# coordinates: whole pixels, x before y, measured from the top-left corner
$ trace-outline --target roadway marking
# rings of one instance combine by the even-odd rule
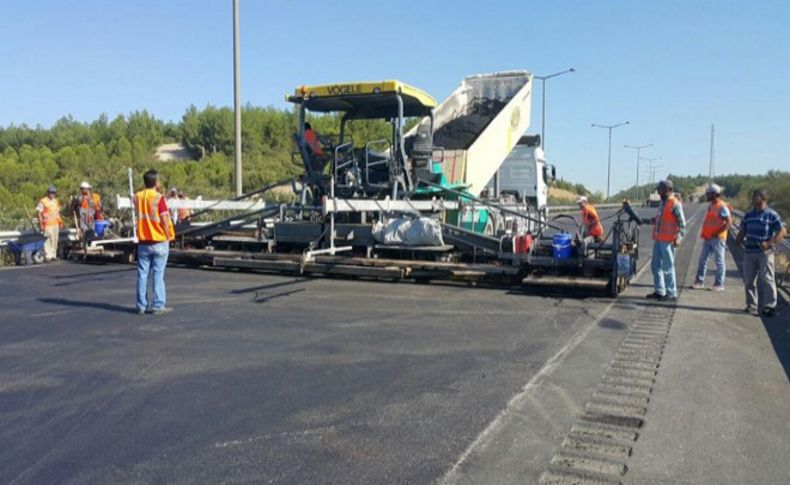
[[[592,329],[596,328],[598,323],[603,320],[618,300],[614,298],[595,319],[575,333],[568,342],[546,362],[540,370],[522,387],[521,391],[512,397],[506,405],[464,451],[453,465],[437,483],[444,485],[454,483],[459,478],[458,471],[462,465],[476,449],[485,447],[488,439],[502,428],[504,421],[509,415],[518,413],[517,409],[520,404],[526,401],[532,391],[555,371],[564,361],[570,353],[584,341]],[[647,262],[635,275],[634,280],[639,279],[649,266],[650,257]]]

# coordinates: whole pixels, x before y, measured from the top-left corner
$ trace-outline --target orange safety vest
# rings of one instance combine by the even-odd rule
[[[657,218],[656,223],[653,228],[653,240],[664,242],[674,242],[680,230],[679,224],[673,211],[674,206],[680,202],[673,196],[669,196],[664,206],[662,211]]]
[[[90,209],[94,210],[94,216],[96,220],[102,220],[103,218],[101,212],[101,199],[98,193],[90,193],[90,196],[86,196],[81,193],[79,198],[80,204],[80,208],[85,209]]]
[[[305,130],[304,135],[305,141],[312,151],[314,155],[321,156],[325,156],[325,152],[324,152],[318,139],[317,133],[313,129]]]
[[[153,189],[145,189],[138,192],[135,196],[135,206],[137,218],[137,237],[140,242],[163,242],[168,240],[158,209],[159,203],[162,195]],[[171,235],[174,233],[172,222],[168,217]]]
[[[48,197],[44,197],[38,202],[42,205],[43,209],[41,213],[43,222],[43,229],[56,225],[59,226],[63,223],[60,215],[61,207],[59,201],[56,199],[51,199]]]
[[[717,237],[718,239],[727,240],[727,231],[726,229],[716,236],[715,232],[728,222],[720,217],[721,209],[725,207],[725,203],[720,198],[717,201],[710,204],[704,220],[701,232],[701,238],[707,240]]]
[[[90,196],[85,196],[87,195],[80,194],[80,207],[86,209],[99,209],[101,204],[100,197],[97,193],[90,193]]]
[[[588,236],[597,237],[602,237],[604,232],[597,211],[594,206],[593,206],[588,203],[581,210],[583,224],[587,227],[587,232]]]

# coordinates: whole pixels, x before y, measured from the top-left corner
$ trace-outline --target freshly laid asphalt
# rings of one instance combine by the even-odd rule
[[[611,300],[596,296],[551,297],[514,290],[448,285],[389,284],[337,279],[307,279],[263,274],[168,268],[168,301],[175,311],[164,316],[136,315],[133,308],[135,271],[129,266],[58,263],[41,267],[0,271],[0,443],[0,483],[429,483],[441,478],[492,420],[538,371],[584,328],[602,320],[611,307]]]

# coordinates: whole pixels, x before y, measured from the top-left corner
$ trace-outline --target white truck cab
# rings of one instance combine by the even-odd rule
[[[540,146],[540,135],[524,135],[519,140],[502,164],[497,173],[487,185],[485,193],[489,199],[495,199],[507,205],[516,204],[523,210],[535,217],[544,220],[547,213],[548,195],[548,184],[556,178],[556,168],[546,162],[543,150]]]
[[[521,138],[500,167],[499,172],[499,195],[512,195],[519,201],[525,202],[532,208],[540,210],[546,207],[548,198],[548,183],[556,177],[556,171],[554,167],[546,163],[544,152],[540,146],[540,139],[538,135],[532,136],[526,135]],[[496,182],[492,179],[490,186],[493,191]]]

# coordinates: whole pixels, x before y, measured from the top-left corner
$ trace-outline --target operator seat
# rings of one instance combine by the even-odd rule
[[[432,159],[434,150],[433,141],[433,136],[431,132],[431,128],[429,124],[420,124],[414,137],[411,141],[411,148],[410,157],[412,161],[412,169],[416,179],[438,184],[442,178],[442,173],[434,173],[432,169]]]

